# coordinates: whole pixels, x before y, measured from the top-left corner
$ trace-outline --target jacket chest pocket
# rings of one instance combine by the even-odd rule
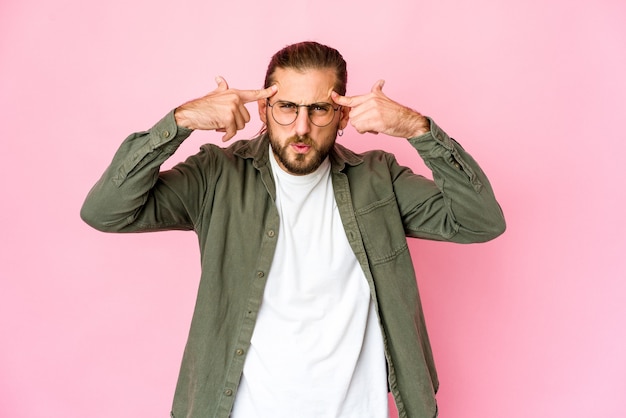
[[[374,202],[364,207],[355,209],[355,214],[359,228],[368,257],[371,264],[378,264],[387,262],[395,259],[398,255],[408,251],[408,246],[403,225],[394,194]]]

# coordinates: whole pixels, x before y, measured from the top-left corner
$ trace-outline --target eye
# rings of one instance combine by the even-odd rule
[[[324,114],[329,112],[331,108],[331,105],[327,103],[314,103],[309,106],[311,112],[313,112],[317,114]]]
[[[288,112],[296,111],[297,110],[297,106],[293,103],[284,101],[278,101],[275,106],[279,106],[278,107],[281,111]]]

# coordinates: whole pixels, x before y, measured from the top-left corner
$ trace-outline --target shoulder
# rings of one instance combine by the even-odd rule
[[[374,166],[382,166],[389,167],[395,163],[395,157],[392,153],[382,150],[369,150],[364,152],[358,153],[340,144],[335,144],[333,151],[331,154],[333,164],[341,170],[347,167],[350,168],[355,168],[370,169]]]
[[[222,146],[212,143],[203,144],[200,148],[200,154],[207,154],[216,159],[229,159],[238,158],[249,159],[247,158],[256,159],[267,153],[268,142],[264,140],[264,135],[251,139],[244,139],[235,141],[226,146]]]

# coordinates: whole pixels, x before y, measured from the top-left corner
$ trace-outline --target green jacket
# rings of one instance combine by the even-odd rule
[[[159,172],[161,165],[192,132],[177,126],[171,112],[148,131],[133,134],[124,141],[107,170],[89,193],[81,212],[82,218],[96,229],[109,232],[129,232],[171,230],[194,230],[200,240],[202,273],[197,300],[173,403],[172,417],[228,417],[233,405],[279,233],[279,217],[275,203],[275,185],[269,162],[269,147],[266,135],[250,140],[237,141],[225,149],[212,145],[204,145],[199,152],[168,171]],[[367,278],[382,330],[388,367],[388,382],[401,418],[432,418],[437,415],[436,394],[438,382],[406,237],[411,237],[467,243],[489,241],[505,230],[504,218],[487,179],[477,163],[431,120],[431,132],[408,140],[433,172],[433,182],[398,164],[393,155],[380,150],[357,154],[336,143],[330,155],[334,193],[348,240]]]

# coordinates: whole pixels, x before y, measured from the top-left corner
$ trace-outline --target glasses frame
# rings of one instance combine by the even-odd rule
[[[327,126],[331,124],[335,117],[335,113],[339,111],[343,107],[339,104],[336,109],[331,103],[325,102],[318,102],[306,105],[299,105],[295,103],[289,101],[283,100],[279,100],[272,104],[271,105],[270,100],[268,97],[267,102],[267,106],[271,108],[270,112],[275,122],[282,126],[287,126],[291,125],[296,122],[301,107],[307,107],[307,115],[311,123],[316,126],[322,128]],[[296,108],[295,116],[293,121],[287,124],[279,122],[276,118],[274,114],[274,106],[280,103],[284,103],[292,105]],[[328,105],[333,110],[333,114],[328,123],[323,125],[319,125],[314,122],[311,117],[311,108],[319,105]]]

